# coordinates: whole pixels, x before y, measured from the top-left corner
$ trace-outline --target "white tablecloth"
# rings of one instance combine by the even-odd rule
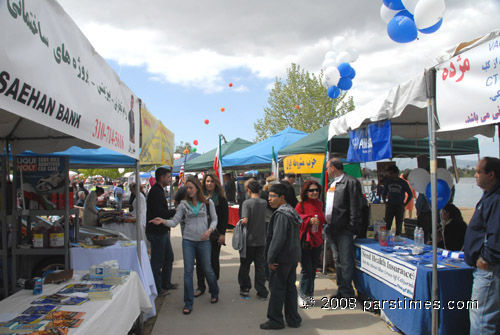
[[[103,248],[86,248],[78,247],[70,248],[71,267],[75,270],[80,270],[89,271],[90,267],[95,264],[99,264],[105,261],[112,260],[117,260],[121,269],[129,269],[137,272],[146,292],[150,299],[153,309],[149,312],[148,317],[156,315],[156,313],[154,301],[157,295],[157,292],[145,242],[141,240],[141,256],[142,262],[139,263],[136,246],[122,247],[119,240],[115,245]]]
[[[69,334],[127,334],[140,314],[141,311],[146,313],[150,311],[152,307],[151,303],[136,272],[131,272],[127,281],[113,289],[113,298],[110,300],[88,301],[79,306],[61,306],[62,310],[83,312],[87,313],[83,316],[84,320],[78,328],[70,328]],[[21,313],[31,306],[31,302],[40,296],[38,295],[33,295],[31,290],[22,290],[0,302],[0,314],[17,313]],[[44,284],[42,296],[55,293],[69,283],[74,283],[79,281],[73,280],[58,285],[52,284]]]

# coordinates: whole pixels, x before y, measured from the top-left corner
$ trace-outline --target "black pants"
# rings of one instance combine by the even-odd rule
[[[403,220],[404,214],[404,205],[398,205],[386,204],[385,214],[386,230],[389,231],[391,230],[393,219],[395,219],[396,223],[396,235],[400,236],[401,234]]]
[[[216,242],[211,241],[211,247],[212,245],[211,254],[211,264],[215,274],[217,280],[219,280],[220,274],[220,261],[219,261],[221,246]],[[205,292],[206,288],[205,274],[204,274],[202,266],[198,266],[198,258],[196,258],[196,262],[197,284],[198,290]]]
[[[265,261],[265,246],[246,246],[246,258],[240,258],[240,266],[238,274],[238,282],[241,290],[251,289],[252,285],[251,280],[249,275],[252,262],[254,263],[255,271],[255,288],[259,296],[264,297],[268,297],[268,291],[265,285],[266,278],[265,269],[267,265]]]
[[[284,305],[285,319],[288,324],[294,326],[299,326],[302,320],[298,312],[298,296],[297,289],[295,284],[296,280],[296,271],[297,263],[280,263],[276,270],[270,272],[270,293],[271,291],[268,307],[267,317],[272,325],[277,326],[284,326],[283,314],[282,311]]]

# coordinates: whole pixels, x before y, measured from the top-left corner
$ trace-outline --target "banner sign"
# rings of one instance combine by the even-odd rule
[[[497,124],[500,120],[500,36],[479,45],[437,66],[436,83],[436,104],[440,127],[439,131],[447,131],[468,128],[490,124]]]
[[[352,162],[363,162],[376,161],[388,158],[392,158],[392,135],[391,124],[389,120],[386,120],[370,124],[364,129],[357,129],[349,132],[350,142],[347,157],[347,161]]]
[[[139,114],[138,99],[106,62],[95,50],[73,21],[55,0],[40,1],[36,0],[0,0],[0,90],[0,108],[6,111],[71,136],[134,158],[139,159]]]
[[[361,244],[355,243],[355,258],[356,268],[364,272],[380,281],[409,298],[413,298],[417,273],[417,267],[391,256],[377,251]]]
[[[323,163],[325,158],[325,154],[324,153],[320,154],[307,154],[293,155],[284,157],[283,161],[284,169],[285,173],[292,173],[302,174],[321,173],[323,168]]]
[[[141,109],[142,142],[141,148],[140,161],[140,165],[166,165],[173,166],[174,134],[169,130],[147,110],[145,104],[142,104]]]

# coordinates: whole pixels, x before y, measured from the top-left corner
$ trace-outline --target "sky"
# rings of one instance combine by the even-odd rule
[[[391,88],[422,73],[424,69],[437,64],[436,58],[446,50],[461,42],[471,40],[498,28],[499,0],[447,0],[441,28],[433,34],[420,34],[418,40],[404,44],[394,42],[387,36],[386,23],[379,17],[382,1],[366,0],[335,1],[329,0],[256,0],[252,1],[208,0],[106,0],[57,0],[75,22],[97,51],[117,73],[121,79],[146,105],[150,112],[175,134],[175,143],[198,141],[197,152],[202,153],[217,147],[219,133],[229,141],[237,137],[252,141],[257,137],[253,125],[257,119],[263,118],[270,90],[277,79],[286,79],[286,70],[294,63],[318,76],[326,52],[333,49],[333,39],[343,35],[349,46],[358,50],[360,58],[350,65],[357,71],[352,87],[348,92],[353,96],[355,105],[360,106],[385,93]],[[498,140],[480,137],[480,154],[498,156]],[[463,159],[478,159],[468,156]]]

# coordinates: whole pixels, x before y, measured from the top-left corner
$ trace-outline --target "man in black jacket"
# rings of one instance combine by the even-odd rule
[[[291,172],[286,174],[284,179],[279,182],[283,184],[288,187],[286,188],[288,189],[287,194],[287,203],[293,207],[294,208],[295,208],[298,202],[296,194],[293,185],[296,180],[296,174]]]
[[[352,282],[355,266],[353,237],[360,231],[362,218],[362,190],[360,182],[356,179],[344,173],[342,162],[337,158],[333,158],[328,161],[326,166],[328,177],[334,179],[330,185],[327,194],[325,215],[328,225],[324,230],[332,249],[335,265],[338,289],[337,298],[353,298],[355,294],[353,289]]]
[[[294,208],[287,203],[287,187],[282,184],[275,184],[270,187],[268,197],[271,207],[276,209],[271,218],[267,232],[266,243],[267,262],[268,266],[271,271],[269,284],[271,293],[269,302],[267,315],[268,321],[260,325],[260,329],[280,329],[285,328],[282,311],[284,305],[285,319],[289,327],[299,328],[302,320],[298,312],[298,295],[296,285],[296,268],[301,256],[301,251],[299,235],[300,227],[302,220]]]
[[[165,219],[171,219],[176,213],[175,209],[169,210],[164,189],[170,183],[170,171],[165,168],[161,167],[156,170],[155,174],[156,182],[149,192],[147,199],[147,212],[146,235],[151,245],[151,265],[157,291],[160,296],[166,295],[168,290],[177,288],[178,284],[171,283],[171,279],[174,256],[170,238],[170,227],[163,225],[156,225],[150,222],[153,218],[158,217]]]

